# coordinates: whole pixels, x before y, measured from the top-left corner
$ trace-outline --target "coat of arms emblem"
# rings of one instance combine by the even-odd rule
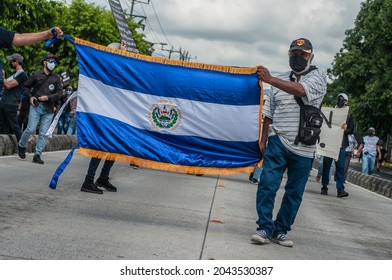
[[[162,100],[154,104],[153,104],[150,110],[150,122],[154,129],[159,130],[164,130],[171,131],[175,130],[179,126],[181,118],[181,114],[180,110],[177,105],[167,100]]]

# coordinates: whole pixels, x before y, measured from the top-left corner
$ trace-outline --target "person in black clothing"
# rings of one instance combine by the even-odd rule
[[[9,126],[16,137],[17,141],[21,139],[22,132],[18,123],[18,107],[21,100],[21,94],[23,86],[28,77],[27,76],[22,68],[23,58],[20,54],[15,53],[7,57],[10,65],[15,71],[11,76],[6,79],[4,70],[2,71],[4,87],[4,90],[2,98],[0,101],[0,134],[10,133],[7,130],[8,126]]]
[[[346,123],[341,126],[342,129],[344,129],[344,133],[342,143],[342,145],[340,149],[338,161],[334,162],[336,167],[335,172],[337,193],[337,197],[347,197],[349,194],[345,190],[344,182],[345,172],[344,170],[345,164],[346,149],[349,145],[348,136],[354,132],[354,121],[350,112],[347,117]],[[329,173],[333,158],[325,157],[324,155],[323,163],[322,184],[321,195],[328,195]],[[348,97],[345,93],[341,93],[338,95],[336,108],[343,108],[347,106],[348,102]]]
[[[386,156],[387,152],[387,151],[383,146],[382,140],[381,142],[380,140],[380,144],[381,148],[380,146],[381,157],[379,157],[379,153],[377,149],[376,169],[379,173],[380,171],[380,167],[381,167],[384,160]]]
[[[46,139],[46,133],[48,130],[53,119],[54,111],[54,106],[61,97],[62,96],[63,88],[61,80],[59,75],[53,72],[58,62],[58,58],[52,54],[48,54],[44,56],[43,61],[44,66],[42,70],[37,71],[25,82],[24,91],[30,102],[31,106],[30,108],[28,125],[26,129],[23,133],[19,142],[19,150],[18,154],[21,159],[26,158],[25,150],[25,146],[31,134],[35,133],[38,125],[39,125],[39,135],[35,149],[35,154],[33,158],[33,163],[44,164],[44,162],[41,158],[42,152],[44,148]]]
[[[94,184],[95,173],[101,161],[101,158],[92,157],[90,161],[88,169],[87,174],[81,188],[81,192],[86,192],[98,194],[103,194],[103,191],[99,187],[105,188],[108,192],[116,192],[118,189],[109,182],[109,174],[112,167],[114,163],[114,161],[106,159],[102,168],[100,176]],[[122,42],[119,49],[126,50],[125,46]]]
[[[115,162],[110,160],[105,160],[104,164],[102,168],[100,176],[94,184],[95,173],[102,159],[98,158],[92,157],[90,162],[85,180],[82,186],[81,191],[86,192],[98,194],[103,194],[102,190],[97,187],[101,187],[104,188],[108,191],[112,192],[116,192],[118,189],[109,182],[109,174],[112,167]]]
[[[19,104],[18,111],[18,123],[20,128],[22,132],[27,128],[29,111],[30,109],[30,104],[28,98],[24,95],[23,95]]]

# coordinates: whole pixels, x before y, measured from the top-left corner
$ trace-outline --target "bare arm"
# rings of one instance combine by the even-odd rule
[[[264,152],[266,145],[268,137],[268,130],[271,123],[272,125],[272,119],[265,117],[263,121],[263,123],[261,137],[259,144],[259,148],[261,152]]]
[[[272,119],[271,119],[267,117],[265,117],[263,121],[262,132],[261,138],[260,142],[266,144],[268,137],[268,130],[271,123],[272,125]]]
[[[378,159],[381,160],[382,159],[382,155],[380,145],[377,145],[376,147],[378,154]]]
[[[23,34],[16,33],[13,40],[13,45],[16,46],[20,46],[31,45],[51,38],[54,36],[60,37],[64,34],[63,33],[61,29],[57,27],[54,27],[54,35],[51,31],[52,29],[45,31],[33,33],[21,33]]]
[[[302,97],[306,96],[305,90],[304,90],[303,86],[299,83],[288,81],[282,80],[275,77],[272,77],[268,69],[262,66],[259,66],[257,71],[258,77],[261,80],[277,88],[290,94]]]
[[[363,146],[365,145],[361,144],[360,144],[358,149],[357,152],[357,157],[359,157],[362,152]]]
[[[11,80],[13,81],[8,81],[5,76],[5,72],[4,70],[2,71],[3,77],[3,83],[5,88],[8,89],[15,87],[19,85],[18,81],[15,79]]]
[[[15,79],[11,81],[9,81],[5,79],[4,78],[3,83],[5,88],[10,89],[15,87],[19,85],[18,81]]]

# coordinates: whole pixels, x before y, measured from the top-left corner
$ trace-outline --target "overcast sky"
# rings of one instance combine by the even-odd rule
[[[156,43],[163,42],[168,44],[164,49],[170,49],[172,45],[176,51],[181,48],[189,53],[195,62],[246,67],[255,66],[261,64],[269,68],[271,72],[280,72],[288,70],[288,59],[287,52],[291,41],[300,37],[308,38],[313,43],[315,57],[312,63],[323,69],[330,68],[335,55],[340,50],[347,29],[353,28],[355,19],[360,9],[361,0],[150,0],[150,4],[135,4],[134,13],[147,17],[145,32],[147,40]],[[108,1],[102,0],[94,1],[86,0],[100,6],[109,7]],[[130,10],[130,0],[121,0],[123,9]],[[169,55],[164,51],[155,51],[154,56]],[[155,49],[161,49],[160,45],[156,45]],[[139,2],[149,2],[146,0],[139,0]]]

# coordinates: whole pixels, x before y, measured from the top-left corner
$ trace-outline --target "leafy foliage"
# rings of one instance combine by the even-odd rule
[[[43,31],[55,26],[59,26],[65,34],[99,44],[104,45],[114,42],[120,42],[120,36],[112,12],[96,5],[87,3],[83,0],[73,0],[70,6],[64,2],[41,0],[8,0],[6,5],[3,0],[0,3],[0,10],[2,10],[2,16],[0,19],[0,26],[2,26],[19,33],[25,33]],[[14,47],[10,50],[0,50],[0,58],[15,52],[20,53],[25,59],[24,69],[29,75],[42,67],[42,58],[46,53],[51,52],[60,58],[60,63],[56,69],[57,74],[66,71],[74,78],[72,83],[75,88],[76,84],[76,77],[78,77],[78,70],[76,52],[74,46],[66,40],[60,40],[52,45],[49,50],[44,49],[44,43],[36,44],[32,46]],[[140,53],[150,55],[153,51],[151,44],[146,41],[143,34],[136,32],[140,25],[129,19],[130,28],[137,46]]]
[[[16,32],[21,33],[37,32],[47,30],[54,25],[55,20],[61,16],[61,12],[64,6],[64,4],[60,2],[36,0],[8,0],[6,5],[5,3],[1,8],[2,12],[2,18],[0,18],[0,25]],[[24,57],[25,61],[24,67],[27,73],[32,74],[30,73],[42,67],[42,57],[48,52],[43,49],[43,43],[31,46],[19,47],[14,47],[10,50],[2,49],[0,55],[4,56],[16,52],[20,53]]]
[[[351,98],[350,101],[350,107],[357,125],[358,132],[365,133],[369,127],[375,127],[377,135],[385,139],[388,133],[391,133],[392,105],[392,0],[366,0],[361,5],[361,9],[356,19],[354,28],[346,31],[346,37],[343,43],[343,47],[335,57],[331,74],[336,78],[331,85],[331,89],[335,92],[336,96],[340,92],[347,92]]]

